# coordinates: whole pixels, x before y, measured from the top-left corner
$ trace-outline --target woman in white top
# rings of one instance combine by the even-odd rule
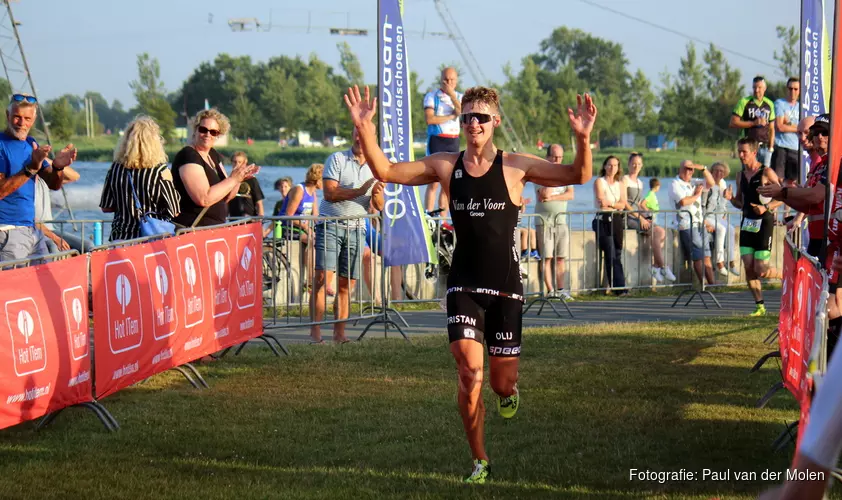
[[[641,205],[643,198],[643,184],[638,176],[643,166],[643,158],[640,153],[634,152],[630,154],[628,162],[629,174],[623,177],[623,187],[627,195],[627,201],[624,209],[633,212],[637,212],[637,215],[627,214],[627,229],[636,229],[642,234],[652,236],[650,242],[654,260],[654,265],[651,269],[652,277],[658,282],[663,282],[665,278],[670,281],[675,281],[676,277],[669,267],[664,264],[663,249],[665,238],[665,231],[663,227],[656,225],[650,214],[645,213],[645,205]]]
[[[598,212],[592,224],[593,229],[596,233],[597,242],[604,257],[604,275],[606,288],[618,289],[618,293],[622,295],[629,293],[625,288],[625,282],[621,259],[624,227],[622,215],[615,212],[625,208],[627,202],[625,189],[623,189],[619,159],[614,156],[608,156],[604,162],[599,176],[594,183],[594,193],[595,207]]]

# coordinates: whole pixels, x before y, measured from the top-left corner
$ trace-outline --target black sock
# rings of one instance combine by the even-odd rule
[[[757,306],[758,305],[764,305],[764,300],[760,299],[762,300],[756,301]]]

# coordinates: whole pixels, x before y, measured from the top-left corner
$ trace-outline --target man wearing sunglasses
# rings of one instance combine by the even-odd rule
[[[51,150],[51,146],[39,146],[29,134],[37,115],[37,99],[33,96],[22,94],[14,94],[6,109],[7,126],[0,138],[0,261],[18,260],[48,254],[46,237],[35,225],[35,176],[40,176],[51,190],[59,190],[65,179],[63,170],[76,159],[76,150],[71,143],[57,153],[51,166],[46,160]]]
[[[771,158],[771,163],[779,178],[784,180],[786,186],[794,186],[798,181],[800,160],[798,150],[798,142],[797,127],[799,116],[800,83],[798,78],[788,78],[787,85],[787,97],[775,100],[775,148]]]
[[[578,113],[568,108],[569,123],[576,138],[576,155],[572,165],[559,165],[532,155],[506,153],[493,144],[494,130],[500,126],[499,99],[495,90],[482,87],[470,88],[463,97],[460,124],[467,141],[467,149],[460,153],[437,153],[412,162],[392,164],[379,147],[376,136],[376,126],[372,121],[376,111],[376,99],[372,102],[367,87],[363,97],[355,86],[344,98],[359,136],[363,153],[375,177],[382,181],[413,186],[440,182],[445,193],[449,195],[451,214],[456,234],[456,245],[447,285],[447,326],[451,352],[457,364],[458,378],[458,404],[474,461],[472,473],[464,481],[484,484],[490,472],[484,441],[484,407],[482,396],[484,349],[488,351],[490,384],[497,396],[498,411],[503,418],[514,418],[520,402],[517,386],[521,340],[523,289],[519,268],[517,225],[524,186],[528,182],[550,187],[585,183],[593,176],[590,136],[598,112],[589,95],[578,96]]]

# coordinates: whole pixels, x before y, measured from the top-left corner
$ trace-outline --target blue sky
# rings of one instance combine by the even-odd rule
[[[22,0],[12,5],[40,98],[44,101],[65,93],[81,94],[88,90],[100,91],[107,100],[120,99],[127,108],[135,102],[127,83],[136,77],[136,54],[147,51],[160,61],[163,81],[168,91],[175,90],[200,62],[213,59],[219,52],[251,56],[253,60],[266,60],[275,55],[306,56],[312,53],[334,65],[338,62],[336,43],[345,39],[360,58],[367,81],[374,81],[376,70],[376,0],[312,0],[302,3],[274,0],[146,0],[139,2],[120,0]],[[664,70],[674,73],[689,40],[576,0],[446,0],[485,74],[493,80],[503,81],[502,65],[509,62],[518,68],[523,55],[537,51],[539,42],[560,25],[578,28],[622,44],[633,71],[640,67],[655,84]],[[755,73],[778,77],[772,53],[779,48],[774,26],[799,23],[799,0],[588,0],[671,28],[692,37],[712,41],[722,47],[749,55],[761,62],[725,53],[731,63],[741,69],[747,90]],[[451,40],[413,36],[407,40],[411,68],[419,72],[425,84],[430,84],[440,63],[460,60]],[[405,0],[408,30],[445,31],[431,0]],[[268,32],[232,32],[226,23],[229,18],[256,17],[267,23],[271,18],[276,27]],[[372,29],[368,37],[336,37],[321,27],[347,27]],[[475,82],[466,73],[460,77],[466,87]],[[308,26],[308,17],[314,28],[309,34],[297,26]]]

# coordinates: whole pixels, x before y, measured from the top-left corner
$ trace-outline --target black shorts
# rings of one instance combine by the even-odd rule
[[[429,136],[427,147],[427,155],[443,152],[456,153],[460,152],[460,141],[459,137],[453,137]]]
[[[465,339],[469,339],[486,344],[489,356],[516,357],[520,355],[522,332],[522,304],[518,299],[466,292],[452,292],[447,294],[447,325],[449,341],[452,342]]]
[[[752,255],[759,260],[767,260],[770,258],[774,227],[774,219],[770,216],[764,216],[761,220],[759,231],[753,232],[741,228],[745,226],[745,218],[741,226],[739,238],[740,255]]]
[[[774,149],[771,159],[771,164],[775,172],[780,179],[798,181],[800,162],[798,151],[780,147]]]

